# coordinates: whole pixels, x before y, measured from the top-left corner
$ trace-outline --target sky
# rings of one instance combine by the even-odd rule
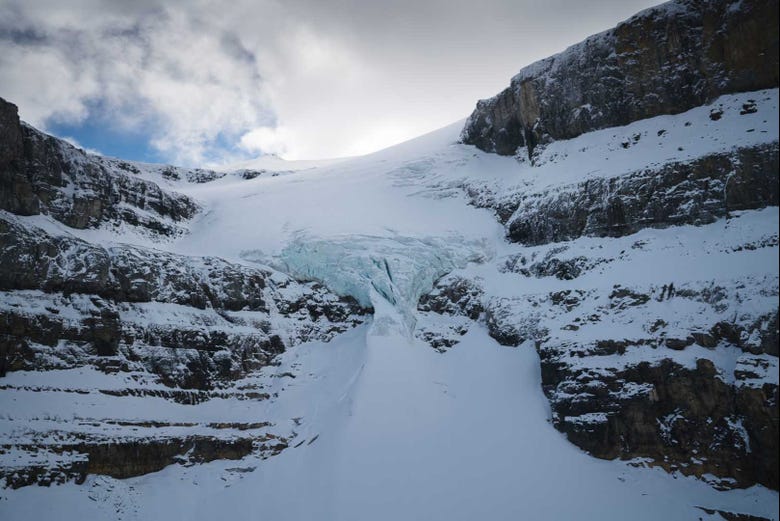
[[[216,166],[273,153],[287,159],[317,159],[365,154],[434,130],[468,116],[478,99],[489,97],[504,89],[520,68],[607,28],[658,2],[639,0],[243,0],[201,0],[179,1],[145,0],[0,0],[0,96],[18,105],[22,120],[91,151],[134,160],[172,163],[187,166]]]

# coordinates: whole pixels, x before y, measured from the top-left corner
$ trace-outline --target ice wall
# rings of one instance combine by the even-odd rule
[[[299,236],[283,249],[278,262],[280,268],[298,278],[319,281],[338,294],[352,296],[365,306],[372,306],[376,312],[372,334],[387,334],[393,331],[411,335],[415,326],[415,311],[419,298],[431,289],[434,281],[456,268],[463,267],[469,262],[482,262],[491,255],[485,243],[448,238],[383,237],[363,235],[321,239]]]

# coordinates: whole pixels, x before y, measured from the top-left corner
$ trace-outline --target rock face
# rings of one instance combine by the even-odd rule
[[[575,239],[582,236],[613,237],[631,234],[648,227],[664,227],[685,224],[706,224],[726,216],[731,212],[778,205],[778,173],[780,169],[777,144],[770,144],[706,156],[689,162],[672,163],[614,178],[599,178],[548,191],[521,195],[513,202],[517,205],[507,225],[507,237],[511,241],[529,245],[536,245]]]
[[[778,86],[778,2],[771,0],[677,0],[646,10],[606,32],[593,36],[561,53],[527,67],[512,79],[510,87],[493,98],[480,101],[464,127],[461,138],[464,143],[476,145],[482,150],[507,155],[516,154],[522,146],[532,158],[536,146],[553,140],[568,139],[592,130],[624,125],[633,121],[664,114],[676,114],[704,104],[723,94],[763,89]]]
[[[171,464],[184,461],[201,463],[221,459],[237,460],[251,453],[255,448],[253,439],[249,437],[228,440],[204,436],[192,436],[184,438],[141,440],[107,440],[103,443],[81,443],[70,445],[60,445],[47,448],[55,454],[70,453],[79,455],[65,464],[53,468],[46,465],[28,467],[21,471],[5,472],[0,468],[0,477],[5,478],[7,486],[18,488],[34,484],[47,485],[73,480],[78,483],[83,483],[88,474],[106,475],[117,478],[126,478],[156,472]],[[39,446],[24,447],[33,452],[39,450]],[[283,439],[274,446],[286,445]],[[283,446],[274,449],[283,450]]]
[[[419,335],[440,351],[457,347],[458,335],[475,317],[501,345],[535,347],[540,357],[542,387],[551,404],[553,424],[575,444],[597,457],[644,461],[685,475],[710,476],[717,487],[746,487],[757,483],[778,489],[778,430],[777,223],[778,190],[777,91],[778,81],[777,1],[679,0],[649,9],[614,28],[522,70],[499,96],[479,102],[461,134],[462,141],[486,151],[516,156],[516,166],[497,182],[465,179],[461,187],[473,205],[492,210],[517,249],[492,261],[502,283],[484,285],[466,271],[448,274],[418,306],[421,313],[440,313],[443,327]]]
[[[600,258],[572,254],[567,246],[546,246],[530,258],[509,257],[501,268],[509,278],[520,277],[517,287],[534,286],[533,279],[547,279],[550,292],[519,292],[512,297],[493,297],[476,282],[464,280],[463,275],[453,274],[441,279],[431,295],[421,300],[419,311],[436,313],[468,330],[468,317],[477,317],[501,345],[535,347],[541,359],[541,383],[553,409],[553,424],[574,443],[598,458],[646,459],[656,465],[688,475],[715,476],[714,485],[725,488],[750,486],[756,483],[778,489],[778,387],[771,375],[777,371],[777,277],[704,281],[694,284],[601,287],[597,284],[588,289],[562,289],[583,277],[608,282],[612,270],[647,255],[640,243],[634,253]],[[457,348],[459,333],[445,327],[437,331],[421,331],[420,336],[438,350]],[[757,250],[734,247],[731,254],[748,257]],[[538,266],[577,266],[577,270],[544,270]],[[756,248],[776,249],[776,242],[770,241]],[[584,257],[599,261],[585,265],[577,261]],[[721,363],[724,355],[735,361],[730,365]]]
[[[666,359],[656,364],[645,362],[605,376],[563,367],[566,377],[561,378],[553,357],[545,357],[543,368],[543,383],[555,408],[555,424],[572,442],[598,457],[610,459],[627,455],[650,458],[669,470],[680,470],[683,474],[712,475],[726,478],[725,487],[730,482],[740,487],[759,483],[774,489],[778,488],[777,460],[778,413],[776,405],[778,397],[777,386],[752,387],[739,380],[737,385],[730,385],[722,380],[712,362],[706,359],[697,360],[695,368],[687,368]],[[625,390],[633,385],[650,389],[647,394],[628,395]],[[567,395],[571,390],[581,394],[573,397]]]
[[[18,115],[18,108],[14,105],[5,101],[0,98],[0,168],[6,169],[13,161],[17,161],[23,156],[23,140]]]
[[[162,244],[184,233],[201,208],[193,199],[170,189],[180,184],[209,182],[227,174],[204,170],[137,164],[88,154],[20,122],[16,107],[0,99],[0,378],[20,370],[43,375],[68,374],[58,385],[16,386],[0,379],[2,391],[33,400],[67,400],[74,408],[80,405],[70,397],[84,395],[109,405],[105,417],[61,419],[46,426],[28,428],[23,435],[10,433],[0,441],[0,481],[11,487],[85,479],[89,473],[123,478],[157,471],[173,463],[191,464],[219,459],[240,459],[251,453],[262,458],[280,453],[295,434],[286,426],[246,421],[253,411],[221,422],[161,421],[160,411],[173,411],[186,419],[199,415],[179,408],[207,407],[210,400],[229,400],[231,410],[245,402],[258,404],[273,398],[269,375],[257,376],[288,348],[307,341],[325,341],[363,322],[368,312],[352,298],[336,296],[318,283],[302,283],[267,267],[236,264],[217,257],[189,257],[147,247],[108,241],[102,244],[78,238],[78,231],[98,228],[115,238],[140,237],[140,244]],[[262,382],[235,383],[250,376]],[[93,380],[78,381],[84,373]]]
[[[217,381],[234,379],[270,362],[284,347],[313,339],[326,339],[361,322],[365,311],[353,299],[335,297],[319,285],[299,283],[264,270],[232,264],[218,258],[194,258],[130,246],[102,247],[69,237],[53,236],[10,217],[0,215],[0,287],[3,297],[0,307],[0,371],[75,366],[95,357],[114,357],[113,361],[126,369],[140,363],[144,369],[157,374],[168,384],[188,388],[211,390]],[[73,355],[73,348],[83,353],[83,359]]]
[[[46,135],[20,122],[16,106],[0,99],[0,127],[3,133],[0,154],[0,208],[19,215],[46,214],[68,226],[79,229],[95,227],[109,223],[117,226],[123,224],[141,228],[151,234],[169,236],[181,233],[179,223],[193,217],[200,207],[189,197],[163,190],[156,184],[116,169],[106,168],[108,163],[97,157],[89,156],[82,151],[62,141]]]

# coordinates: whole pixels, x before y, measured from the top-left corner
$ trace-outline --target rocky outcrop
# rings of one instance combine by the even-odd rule
[[[154,179],[158,179],[162,182],[169,183],[174,185],[178,182],[201,184],[206,183],[225,177],[228,173],[200,168],[187,168],[164,164],[140,164],[105,156],[89,156],[90,160],[96,162],[109,171],[139,176],[146,173],[151,175]]]
[[[543,358],[542,382],[554,408],[554,425],[566,434],[569,440],[595,456],[603,458],[649,458],[657,465],[689,475],[712,475],[723,479],[721,486],[749,486],[757,482],[777,490],[778,387],[768,384],[758,387],[747,386],[738,378],[735,386],[726,383],[708,359],[698,359],[694,368],[687,368],[666,358],[656,363],[641,362],[621,370],[593,371],[555,363],[556,354],[567,348],[544,347],[540,352]],[[605,343],[604,348],[620,349],[621,345]]]
[[[777,142],[703,157],[692,161],[672,163],[618,177],[594,179],[544,192],[519,194],[514,201],[515,209],[507,224],[507,236],[509,240],[528,245],[536,245],[575,239],[582,236],[613,237],[631,234],[648,227],[665,227],[684,224],[706,224],[726,216],[731,212],[778,205],[778,173],[780,169]]]
[[[542,386],[553,408],[553,422],[572,442],[599,458],[647,458],[666,469],[699,476],[712,475],[722,479],[718,486],[749,486],[757,482],[774,489],[778,487],[777,460],[778,386],[764,381],[767,374],[776,369],[776,309],[768,315],[741,317],[742,323],[722,320],[710,324],[699,318],[686,318],[687,332],[682,332],[679,325],[670,329],[657,304],[685,300],[723,311],[738,290],[706,285],[701,288],[667,286],[649,291],[616,286],[609,294],[567,290],[529,299],[528,304],[497,302],[493,305],[504,313],[491,314],[493,322],[488,322],[490,333],[502,343],[514,346],[528,339],[536,344],[542,364]],[[698,348],[739,349],[746,353],[737,359],[736,368],[716,368],[704,353],[687,358],[696,362],[678,362],[674,351]],[[602,324],[623,324],[627,320],[646,320],[644,337],[612,338],[609,329],[601,331],[603,339],[594,341],[578,340],[578,330],[587,338]],[[552,330],[546,309],[567,317],[568,323],[558,331]],[[517,311],[536,307],[535,313]],[[758,287],[756,282],[742,284]]]
[[[421,297],[417,307],[418,315],[429,318],[436,316],[435,320],[422,320],[418,322],[415,332],[416,337],[422,340],[438,351],[442,353],[459,343],[462,336],[466,334],[475,321],[480,319],[484,312],[483,303],[484,292],[478,284],[466,278],[452,275],[442,277],[436,281],[431,292]]]
[[[38,212],[38,206],[32,184],[23,171],[24,155],[23,135],[16,105],[7,102],[0,97],[0,208],[15,212],[27,214],[34,214]]]
[[[182,233],[181,223],[193,217],[200,209],[190,197],[164,190],[157,184],[117,169],[107,168],[111,161],[87,154],[63,141],[44,134],[20,122],[15,106],[0,98],[0,131],[2,138],[0,153],[0,208],[19,215],[46,214],[68,226],[81,229],[107,225],[129,225],[153,235],[169,236]]]
[[[351,298],[334,296],[318,284],[300,284],[272,271],[236,265],[214,257],[188,257],[130,246],[100,247],[72,237],[54,236],[7,216],[0,216],[0,371],[53,367],[67,367],[100,362],[101,357],[114,357],[118,369],[139,366],[160,376],[165,383],[186,388],[211,389],[217,382],[234,379],[265,365],[287,347],[308,340],[327,339],[361,322],[366,311]]]
[[[50,461],[62,460],[54,465],[45,463],[18,468],[0,469],[0,478],[8,487],[15,488],[37,484],[45,486],[72,481],[82,484],[88,475],[105,475],[120,479],[138,476],[161,470],[167,466],[177,463],[190,465],[218,460],[239,460],[253,452],[262,458],[277,455],[288,447],[288,440],[268,432],[256,432],[235,437],[222,438],[217,436],[195,435],[180,437],[109,439],[90,439],[76,443],[51,445],[44,448],[37,445],[6,447],[0,446],[0,453],[11,449],[32,454],[48,453]],[[256,425],[248,425],[247,428],[256,429]],[[193,424],[186,427],[198,426]]]
[[[23,155],[23,139],[16,105],[9,103],[0,98],[0,169],[7,169],[14,161],[18,161]]]
[[[553,425],[567,436],[570,441],[597,457],[644,461],[685,475],[706,476],[720,488],[747,487],[757,483],[778,489],[778,388],[776,380],[778,344],[777,276],[741,277],[734,280],[642,286],[613,284],[603,288],[612,270],[648,252],[646,242],[625,238],[611,251],[595,241],[593,248],[601,257],[574,254],[569,243],[524,249],[503,259],[495,267],[507,277],[519,277],[537,291],[501,297],[491,296],[475,281],[454,273],[438,280],[432,294],[420,300],[419,313],[439,313],[441,328],[422,331],[417,335],[441,352],[457,345],[459,336],[472,325],[471,319],[482,323],[498,344],[536,349],[540,357],[542,387],[551,404]],[[744,239],[745,244],[730,248],[728,255],[749,257],[758,250],[770,251],[777,248],[776,235],[761,241]],[[550,290],[539,293],[533,279],[546,279]],[[595,281],[589,287],[577,284],[585,276]]]
[[[461,138],[464,143],[472,144],[485,151],[508,155],[517,154],[521,148],[532,158],[535,146],[554,140],[569,139],[592,130],[623,125],[645,118],[666,114],[676,114],[704,104],[723,94],[778,87],[778,2],[774,0],[676,0],[642,12],[608,31],[591,37],[559,54],[526,67],[512,79],[510,87],[493,98],[480,101],[464,127]]]
[[[477,320],[484,310],[482,304],[483,291],[476,283],[462,277],[448,276],[437,280],[432,291],[421,297],[417,307],[419,311],[443,314],[462,314],[473,320]]]

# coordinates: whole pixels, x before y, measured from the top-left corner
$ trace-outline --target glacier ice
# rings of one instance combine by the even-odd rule
[[[455,269],[464,267],[470,262],[483,262],[492,255],[486,241],[473,241],[438,238],[420,238],[404,236],[385,236],[353,235],[322,239],[299,235],[282,250],[277,263],[287,272],[300,279],[320,281],[337,294],[354,297],[361,305],[374,307],[375,313],[372,334],[386,334],[392,329],[410,336],[416,324],[415,311],[419,298],[430,290],[437,279]]]

